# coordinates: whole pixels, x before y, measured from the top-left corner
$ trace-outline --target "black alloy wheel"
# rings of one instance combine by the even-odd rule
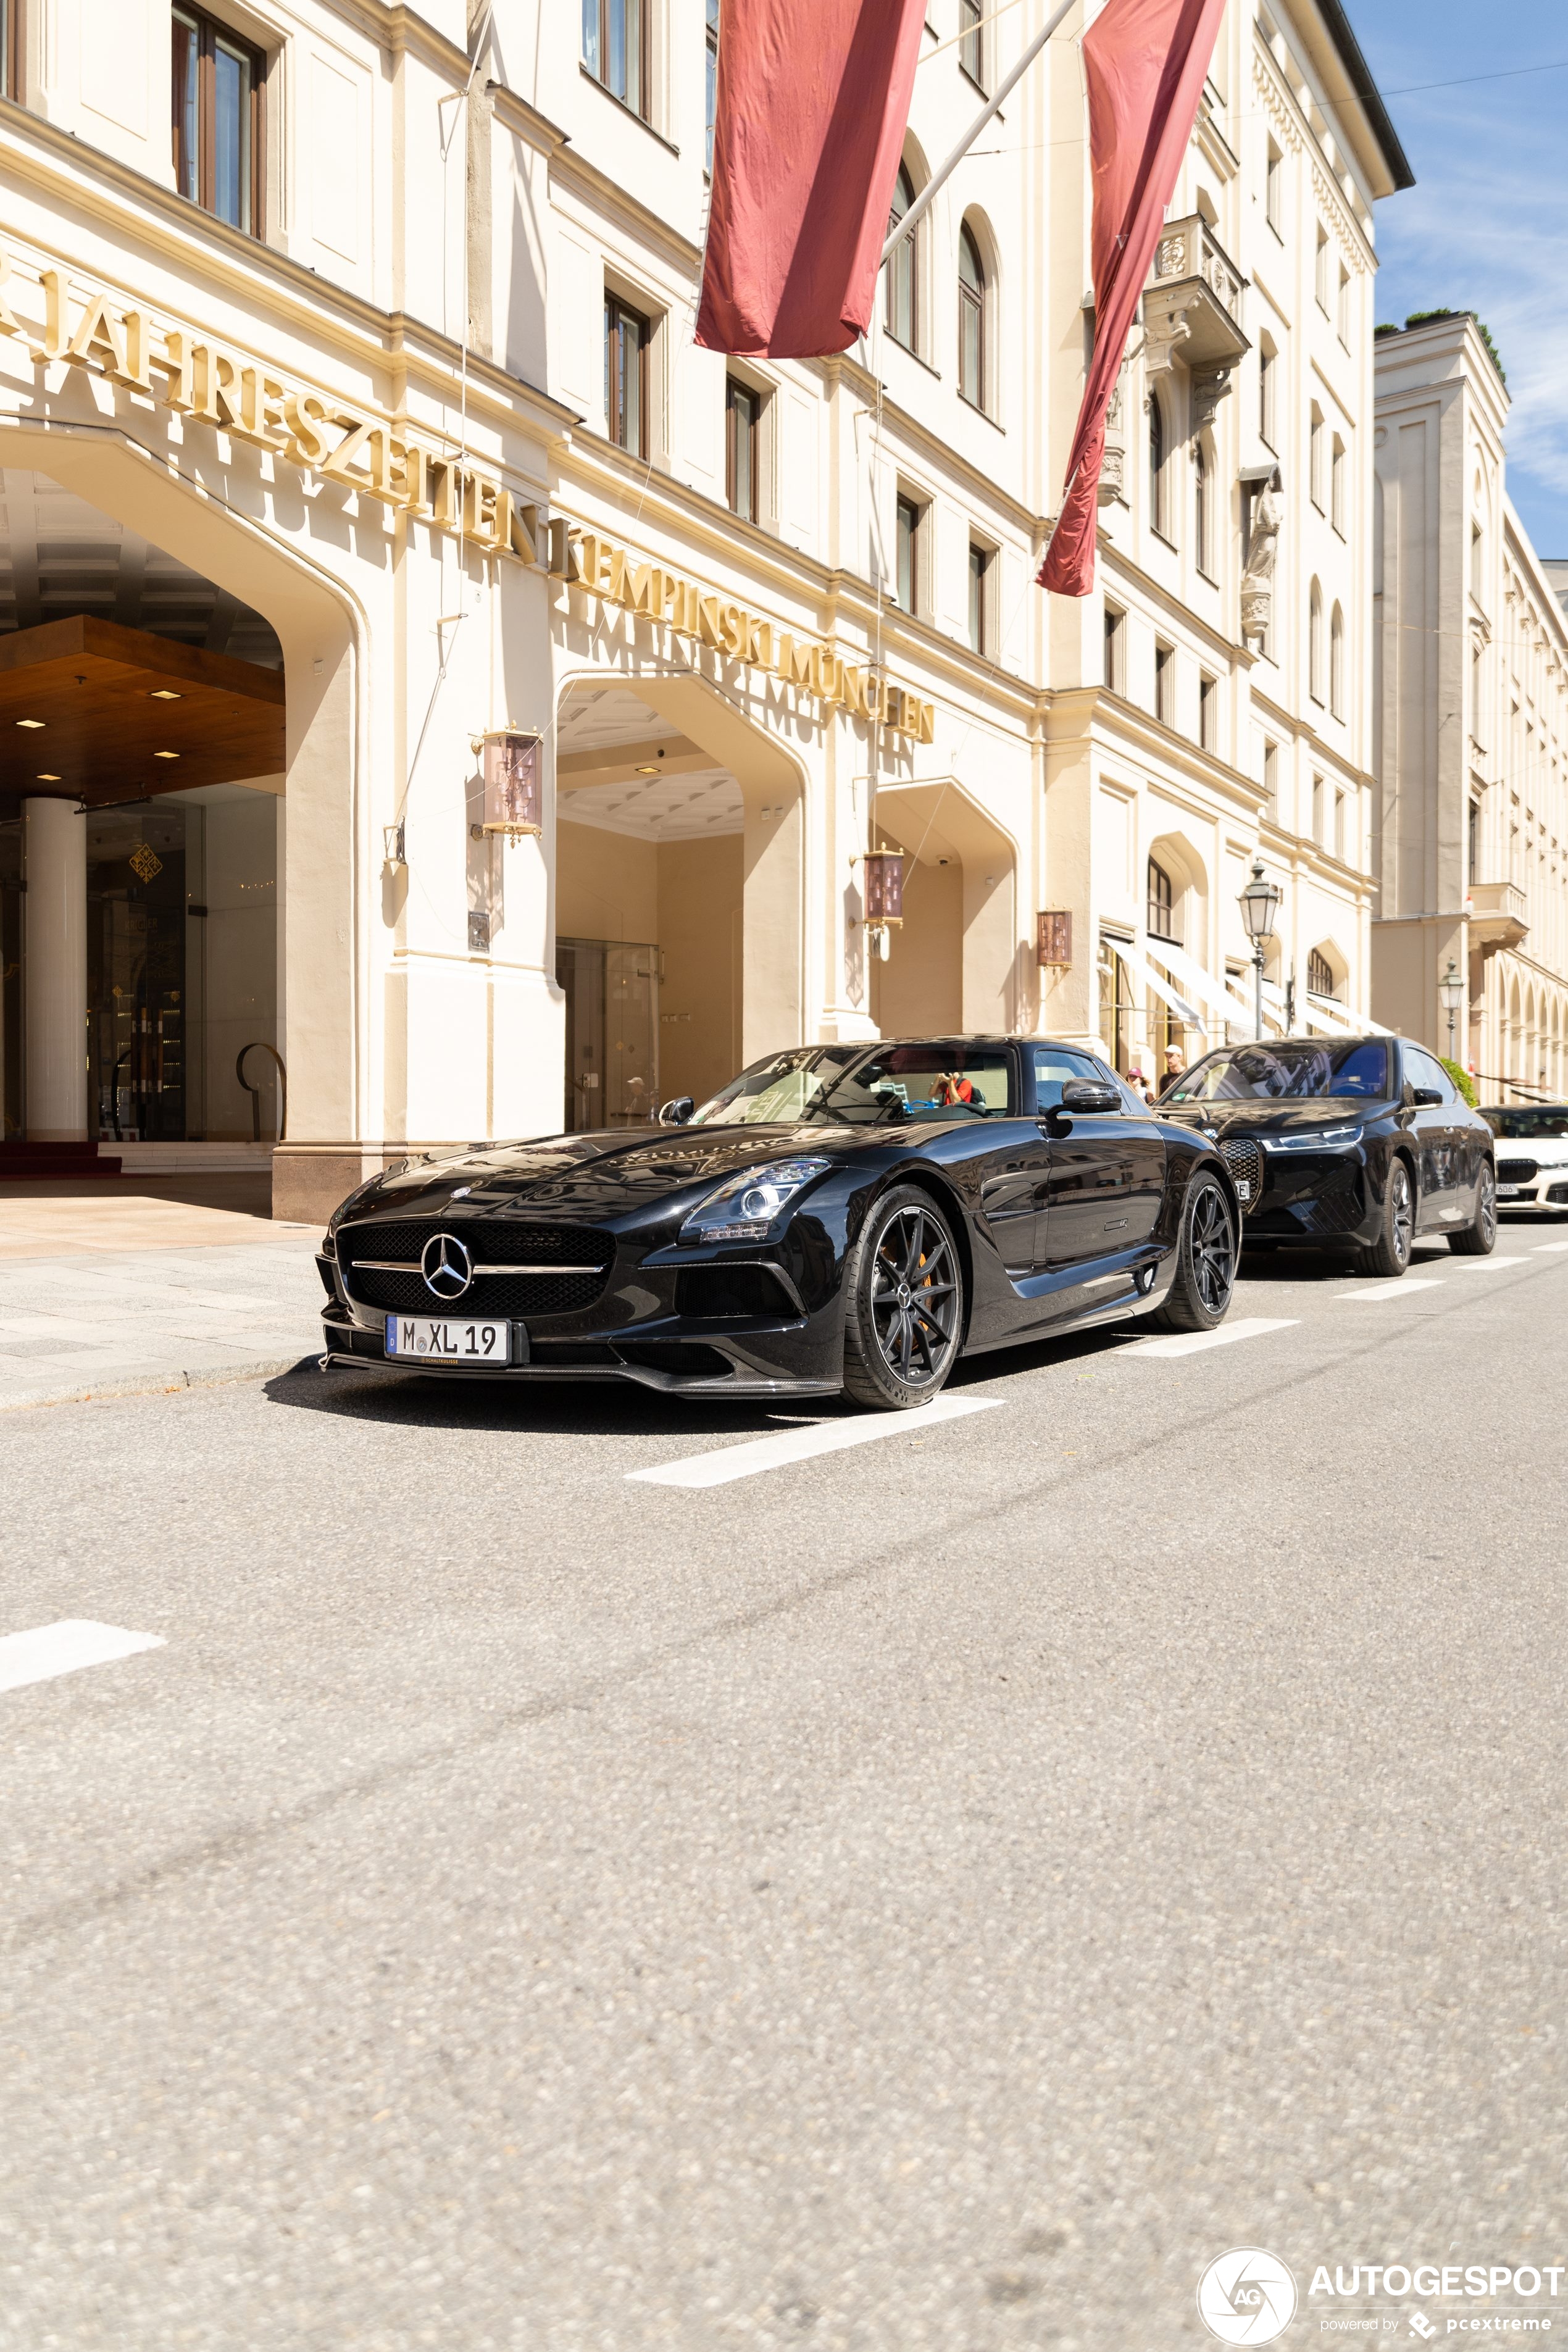
[[[957,1357],[963,1328],[963,1289],[957,1247],[949,1223],[927,1194],[913,1186],[895,1188],[875,1204],[850,1255],[846,1273],[846,1317],[843,1383],[847,1394],[860,1403],[882,1409],[906,1409],[928,1402],[941,1391]]]
[[[1237,1270],[1237,1246],[1235,1223],[1229,1202],[1216,1177],[1202,1171],[1191,1186],[1184,1208],[1177,1253],[1177,1270],[1170,1290],[1151,1320],[1163,1328],[1179,1331],[1202,1331],[1215,1328],[1223,1320],[1231,1303]]]
[[[1450,1249],[1455,1254],[1468,1255],[1489,1255],[1494,1248],[1498,1231],[1495,1172],[1489,1161],[1484,1165],[1477,1189],[1477,1204],[1474,1218],[1468,1226],[1450,1233],[1447,1237]]]
[[[1408,1166],[1403,1158],[1396,1157],[1391,1164],[1385,1194],[1382,1227],[1376,1241],[1360,1251],[1360,1263],[1367,1273],[1388,1277],[1402,1277],[1409,1266],[1414,1241],[1415,1210],[1414,1188]]]

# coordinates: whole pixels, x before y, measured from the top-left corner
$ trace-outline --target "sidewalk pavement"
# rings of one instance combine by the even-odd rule
[[[203,1188],[137,1185],[0,1185],[0,1410],[268,1376],[321,1350],[321,1283],[312,1259],[320,1237],[315,1228],[273,1223],[237,1192],[248,1181],[240,1177],[226,1198],[215,1179]]]

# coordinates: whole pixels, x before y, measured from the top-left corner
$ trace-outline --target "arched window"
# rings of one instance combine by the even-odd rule
[[[1194,556],[1198,568],[1206,574],[1212,572],[1210,554],[1209,467],[1201,437],[1194,447]]]
[[[1174,890],[1171,874],[1151,856],[1147,869],[1147,926],[1150,936],[1176,943],[1173,924]]]
[[[958,258],[959,300],[959,389],[963,397],[982,410],[988,404],[986,316],[988,289],[978,241],[967,223],[960,230]]]
[[[1345,657],[1343,616],[1342,607],[1336,602],[1331,614],[1330,637],[1330,707],[1334,716],[1342,719],[1345,714]]]
[[[1310,584],[1309,615],[1309,686],[1311,696],[1321,703],[1323,699],[1323,614],[1321,591],[1315,578]]]
[[[1150,518],[1153,529],[1168,537],[1165,431],[1163,409],[1158,395],[1151,394],[1149,402],[1149,446]]]
[[[1307,984],[1310,994],[1323,998],[1333,998],[1335,987],[1334,976],[1329,962],[1321,950],[1314,949],[1310,952],[1308,960]]]
[[[918,348],[919,320],[917,249],[919,228],[900,242],[889,260],[885,273],[884,321],[889,333],[911,352]],[[900,164],[888,226],[889,234],[913,205],[916,192],[908,164]]]

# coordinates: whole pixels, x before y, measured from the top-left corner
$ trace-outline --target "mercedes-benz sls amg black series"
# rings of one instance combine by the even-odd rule
[[[1225,1160],[1205,1135],[1162,1121],[1090,1052],[1031,1039],[969,1037],[801,1047],[757,1063],[697,1110],[688,1099],[665,1105],[658,1124],[488,1147],[397,1165],[359,1188],[331,1216],[321,1265],[328,1296],[324,1362],[498,1380],[620,1377],[680,1394],[748,1398],[844,1392],[868,1407],[915,1407],[937,1394],[961,1356],[1139,1315],[1184,1330],[1215,1327],[1229,1307],[1237,1255],[1237,1192]]]
[[[1162,1116],[1201,1133],[1220,1150],[1231,1171],[1243,1209],[1243,1247],[1300,1244],[1350,1246],[1367,1273],[1395,1277],[1406,1272],[1417,1234],[1445,1235],[1453,1252],[1489,1255],[1496,1238],[1498,1186],[1492,1129],[1464,1099],[1435,1055],[1404,1039],[1381,1035],[1346,1039],[1286,1038],[1214,1051],[1182,1076],[1159,1103]]]

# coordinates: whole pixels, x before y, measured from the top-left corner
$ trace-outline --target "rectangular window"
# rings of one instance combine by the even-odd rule
[[[1173,647],[1157,642],[1155,651],[1155,715],[1165,726],[1174,727],[1175,658]]]
[[[984,68],[984,8],[981,0],[961,0],[960,10],[960,61],[963,70],[983,92],[986,89]]]
[[[759,520],[761,394],[731,376],[726,383],[726,497],[732,512],[752,523]]]
[[[1263,747],[1262,778],[1265,795],[1265,813],[1277,822],[1279,814],[1279,804],[1278,747],[1274,742],[1266,740]]]
[[[1268,226],[1283,237],[1283,158],[1280,151],[1270,139],[1268,149],[1266,165],[1266,216]]]
[[[1345,445],[1336,434],[1332,441],[1331,463],[1330,504],[1331,519],[1334,529],[1343,538],[1346,528],[1346,482],[1347,467]]]
[[[969,641],[972,650],[980,656],[989,656],[991,650],[991,582],[995,551],[971,541],[968,552],[968,621]]]
[[[1315,260],[1315,298],[1321,310],[1327,315],[1329,305],[1330,242],[1327,232],[1320,223],[1317,232]]]
[[[900,495],[897,499],[896,520],[896,601],[904,611],[912,614],[917,612],[920,590],[921,509],[914,500]]]
[[[1103,684],[1109,690],[1124,695],[1124,654],[1125,635],[1124,614],[1107,604],[1104,610],[1104,645]]]
[[[1351,341],[1351,280],[1349,272],[1342,263],[1339,272],[1337,310],[1337,324],[1339,339],[1348,351]]]
[[[1212,752],[1217,750],[1218,689],[1216,678],[1205,674],[1199,677],[1199,746]]]
[[[645,457],[649,454],[647,401],[649,321],[616,297],[606,296],[605,307],[605,399],[607,437],[633,455]]]
[[[705,152],[706,169],[711,175],[712,167],[714,127],[716,112],[719,0],[706,0],[706,26]]]
[[[1468,807],[1467,854],[1467,879],[1473,886],[1479,878],[1479,866],[1480,803],[1471,799]]]
[[[648,117],[649,70],[647,51],[650,8],[647,0],[582,0],[582,61],[587,71],[615,97],[645,120]]]
[[[180,6],[172,10],[172,139],[176,186],[182,194],[237,229],[259,235],[262,222],[260,108],[266,65],[262,54],[196,10]]]

